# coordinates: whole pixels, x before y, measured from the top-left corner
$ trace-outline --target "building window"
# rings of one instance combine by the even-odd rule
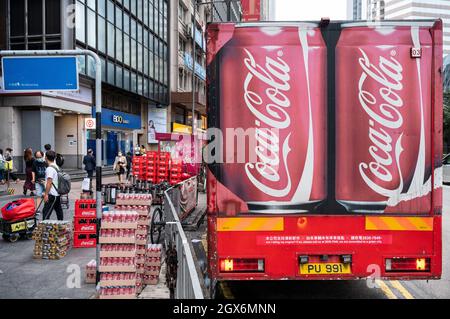
[[[58,49],[61,49],[61,5],[59,0],[9,0],[10,16],[9,32],[10,36],[9,41],[9,49],[18,50]],[[25,30],[25,25],[28,28]]]
[[[163,104],[168,102],[168,70],[169,66],[168,59],[168,35],[163,33],[168,32],[167,21],[167,0],[101,0],[76,0],[77,7],[76,18],[76,47],[95,49],[105,63],[107,70],[105,71],[106,81],[111,84],[146,97],[160,99],[156,102]],[[89,61],[85,69],[88,76],[93,76]]]
[[[179,53],[180,51],[183,55],[186,50],[186,43],[183,38],[179,37]]]
[[[173,118],[173,122],[183,124],[185,124],[185,111],[183,108],[176,106],[173,109],[173,115],[172,113]]]

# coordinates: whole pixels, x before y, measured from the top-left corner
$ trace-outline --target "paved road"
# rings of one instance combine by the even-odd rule
[[[58,260],[41,260],[33,259],[34,240],[21,240],[15,243],[8,243],[0,238],[0,298],[23,298],[46,299],[72,298],[81,299],[90,298],[95,292],[95,285],[84,283],[84,271],[85,266],[90,260],[95,259],[95,249],[71,249],[65,258]],[[81,189],[81,182],[74,182],[72,185],[72,191],[70,197],[70,209],[65,211],[65,220],[73,220],[74,204],[74,200],[79,197]],[[0,208],[12,199],[23,197],[22,196],[0,196]],[[15,194],[21,194],[21,189],[23,182],[10,185],[16,189]],[[115,178],[107,177],[104,182],[113,182]],[[56,219],[54,212],[51,219]]]
[[[443,236],[443,274],[441,280],[423,281],[382,281],[378,282],[380,288],[369,288],[366,281],[332,281],[272,282],[228,282],[221,286],[221,297],[227,299],[243,299],[247,298],[268,299],[286,298],[299,299],[311,299],[324,298],[339,299],[343,298],[382,299],[419,299],[450,298],[450,186],[444,186]]]

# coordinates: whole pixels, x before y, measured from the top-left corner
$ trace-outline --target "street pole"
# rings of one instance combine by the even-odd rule
[[[99,279],[99,275],[98,268],[100,264],[100,245],[98,244],[100,223],[102,216],[102,195],[101,197],[102,182],[101,149],[102,151],[101,128],[102,95],[101,84],[101,60],[97,54],[89,50],[25,50],[26,51],[19,50],[17,51],[0,51],[0,56],[87,56],[91,56],[95,61],[96,70],[95,73],[95,85],[96,133],[96,215],[98,224],[97,231],[96,259],[97,267],[97,284]]]
[[[197,1],[199,0],[193,0],[193,14],[192,35],[192,48],[193,67],[192,74],[192,133],[194,137],[194,148],[195,146],[195,135],[196,131],[194,118],[195,114],[195,75],[196,53],[196,43],[195,39],[196,23],[196,13]]]

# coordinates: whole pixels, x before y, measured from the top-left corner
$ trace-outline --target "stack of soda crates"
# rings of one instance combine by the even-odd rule
[[[158,158],[158,162],[157,181],[155,182],[159,183],[170,180],[169,179],[170,158],[170,153],[166,152],[160,152]]]
[[[151,152],[147,152],[147,163],[146,180],[152,183],[156,183],[157,177],[158,157],[158,152],[152,151]]]
[[[75,201],[75,212],[73,226],[74,224],[74,235],[73,248],[91,248],[96,247],[97,219],[96,221],[96,199],[79,199]]]
[[[172,186],[181,182],[182,168],[182,161],[172,160],[170,168],[170,179],[169,181]]]
[[[134,176],[139,180],[146,180],[147,164],[147,157],[145,156],[135,156],[134,158],[133,156],[132,168],[133,176]]]

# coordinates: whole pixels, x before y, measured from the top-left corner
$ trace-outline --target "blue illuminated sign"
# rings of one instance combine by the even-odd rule
[[[141,117],[137,115],[116,111],[104,108],[102,108],[102,112],[101,117],[102,125],[111,127],[129,129],[141,129]],[[93,117],[95,117],[95,109],[93,109]]]
[[[7,92],[31,92],[54,91],[79,91],[78,70],[77,58],[73,56],[14,56],[12,57],[2,57],[3,83],[3,89]]]

